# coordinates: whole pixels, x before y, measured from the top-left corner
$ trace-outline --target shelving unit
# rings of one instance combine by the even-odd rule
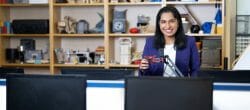
[[[132,3],[108,3],[108,7],[110,11],[108,11],[109,23],[110,24],[111,24],[112,17],[113,11],[114,9],[119,11],[128,9],[127,10],[126,15],[127,15],[126,19],[128,23],[128,27],[127,29],[131,28],[136,27],[137,21],[137,16],[141,14],[142,15],[150,17],[149,25],[153,26],[154,28],[155,22],[155,17],[158,11],[162,6],[163,5],[163,1],[161,2],[152,2]],[[154,35],[154,33],[146,33],[132,34],[128,32],[128,29],[126,33],[119,34],[121,33],[112,33],[111,31],[107,31],[109,32],[107,37],[109,42],[109,46],[108,47],[110,51],[109,52],[109,67],[114,68],[122,68],[120,67],[127,68],[137,68],[140,66],[133,64],[128,65],[124,65],[113,63],[110,62],[118,62],[120,61],[120,57],[119,53],[120,53],[119,43],[119,39],[124,37],[128,37],[132,39],[134,52],[142,52],[144,47],[145,42],[145,38]],[[111,29],[111,25],[109,25],[108,26],[109,28],[107,29]]]
[[[169,4],[178,6],[179,5],[183,5],[196,8],[199,7],[204,7],[209,8],[214,7],[215,4],[220,4],[222,8],[221,8],[224,13],[224,0],[220,1],[202,2],[182,2],[178,1],[176,2],[164,1],[159,2],[123,3],[110,3],[109,0],[102,0],[102,3],[83,4],[83,3],[72,4],[66,3],[56,3],[55,0],[49,0],[49,4],[0,4],[0,13],[4,13],[0,17],[1,21],[11,20],[15,19],[13,11],[9,11],[13,8],[23,9],[25,10],[29,9],[35,11],[40,11],[41,8],[44,14],[45,10],[47,11],[46,16],[39,15],[39,16],[34,18],[45,18],[50,19],[50,30],[49,34],[0,34],[0,41],[1,42],[0,49],[0,66],[7,67],[13,67],[44,68],[48,68],[50,74],[55,74],[59,73],[61,68],[78,68],[82,67],[87,68],[138,68],[138,65],[130,64],[132,65],[122,65],[115,63],[119,61],[119,47],[118,40],[119,38],[128,37],[132,38],[133,42],[135,45],[134,47],[135,51],[142,51],[145,43],[145,38],[154,35],[154,33],[146,33],[132,34],[128,32],[129,28],[136,27],[137,17],[138,14],[142,14],[150,17],[150,25],[155,26],[155,17],[159,9],[164,6]],[[49,42],[50,60],[50,64],[12,64],[6,63],[5,58],[5,48],[13,47],[19,44],[14,45],[10,43],[14,40],[17,40],[21,38],[35,38],[46,40]],[[56,56],[54,53],[54,49],[59,48],[82,50],[86,50],[88,48],[92,51],[99,46],[104,46],[105,63],[100,65],[101,64],[58,64],[57,61]],[[77,19],[77,20],[84,19],[89,22],[90,26],[88,27],[93,28],[100,19],[97,13],[98,12],[104,15],[104,33],[84,34],[61,34],[57,32],[56,25],[58,21],[63,20],[63,16],[71,16]],[[122,10],[127,9],[127,14],[128,29],[126,33],[112,33],[111,31],[113,15],[113,9]],[[222,52],[221,59],[223,59],[224,53],[224,44],[223,36],[224,38],[224,33],[222,34],[187,34],[187,35],[196,37],[201,38],[205,37],[212,38],[217,38],[221,39],[222,43]],[[35,16],[28,17],[29,13],[27,13],[22,16],[17,17],[17,19],[22,17],[27,18],[33,18]],[[222,68],[223,62],[222,65],[214,68]],[[204,22],[204,19],[199,21],[200,22]],[[201,15],[196,13],[196,17],[197,16]],[[224,15],[223,18],[223,23],[224,25]]]
[[[218,47],[219,50],[220,48],[220,64],[218,65],[207,65],[202,63],[203,61],[202,59],[201,62],[201,69],[223,69],[224,67],[225,46],[224,33],[225,23],[224,5],[225,1],[223,0],[219,0],[221,1],[217,1],[199,2],[177,2],[168,1],[164,3],[167,5],[174,5],[178,7],[179,6],[184,6],[188,8],[189,9],[188,11],[195,17],[198,22],[200,26],[205,22],[203,21],[208,21],[212,22],[213,21],[217,10],[220,8],[222,13],[222,33],[220,34],[214,33],[216,34],[192,34],[188,33],[185,35],[196,37],[194,38],[202,40],[204,39],[208,39],[221,40],[221,47]],[[201,47],[203,48],[199,51],[202,56],[202,54],[201,53],[204,52],[203,47]],[[211,48],[212,51],[209,51],[212,53],[206,53],[209,54],[213,53],[217,49],[212,50]],[[211,61],[209,58],[209,61],[207,60],[206,62],[210,62]],[[198,9],[199,11],[196,10]],[[213,57],[208,57],[211,58]],[[203,12],[203,16],[202,14]],[[206,52],[208,52],[207,50]],[[205,9],[206,8],[208,9]],[[204,14],[205,13],[207,14]]]
[[[205,5],[218,4],[218,3],[220,4],[224,3],[221,1],[210,1],[204,2],[206,1],[202,2],[204,1],[200,2],[199,1],[197,2],[186,2],[172,1],[167,1],[163,3],[170,5],[168,4],[177,5]]]
[[[104,39],[105,33],[85,34],[59,34],[56,30],[55,24],[59,21],[62,20],[64,16],[70,16],[74,18],[78,21],[78,20],[83,19],[89,22],[90,28],[93,28],[94,26],[99,20],[97,13],[98,12],[104,15],[104,2],[100,3],[84,4],[83,3],[79,4],[59,3],[55,3],[55,0],[50,2],[52,6],[51,5],[50,11],[52,15],[51,18],[51,23],[54,24],[52,29],[53,29],[51,37],[51,43],[54,45],[51,45],[51,53],[54,53],[54,49],[56,48],[73,49],[73,48],[77,50],[86,51],[88,47],[92,52],[96,47],[100,46],[104,46]],[[105,64],[101,65],[93,64],[58,64],[56,59],[55,54],[50,54],[53,56],[51,60],[52,66],[50,70],[51,73],[56,73],[61,70],[59,69],[62,68],[83,67],[93,67],[104,68]],[[74,46],[69,46],[69,45],[73,45]]]
[[[27,63],[23,64],[18,63],[20,62],[12,63],[8,63],[5,58],[6,56],[5,49],[8,48],[18,48],[16,47],[20,45],[20,39],[32,38],[33,39],[37,42],[37,48],[40,49],[44,47],[49,40],[50,34],[14,34],[10,33],[6,34],[2,33],[0,35],[1,46],[0,47],[0,67],[13,67],[28,68],[26,69],[32,68],[30,69],[36,68],[41,69],[45,69],[49,70],[50,68],[50,64],[29,64]],[[49,19],[49,4],[0,4],[0,19],[2,22],[7,21],[11,21],[15,19]]]

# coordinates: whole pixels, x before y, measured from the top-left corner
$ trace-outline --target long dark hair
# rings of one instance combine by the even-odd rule
[[[177,20],[179,26],[176,33],[175,34],[175,38],[174,47],[178,49],[180,49],[185,48],[186,44],[187,40],[186,42],[186,37],[184,32],[182,23],[181,16],[177,9],[173,6],[166,6],[162,8],[161,8],[158,13],[156,19],[156,28],[154,38],[154,47],[157,49],[166,47],[165,46],[165,39],[163,34],[160,29],[160,22],[159,24],[162,14],[165,13],[172,13],[173,15]]]

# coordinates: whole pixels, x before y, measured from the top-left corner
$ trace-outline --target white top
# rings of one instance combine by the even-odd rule
[[[174,44],[167,44],[169,45],[165,45],[164,52],[164,57],[166,55],[170,56],[169,57],[173,62],[175,65],[176,55],[176,50],[174,48]],[[174,73],[171,69],[170,67],[165,64],[164,65],[164,72],[163,76],[166,77],[176,77],[176,73],[175,75]],[[173,66],[169,64],[173,69]],[[168,60],[167,62],[169,62]]]

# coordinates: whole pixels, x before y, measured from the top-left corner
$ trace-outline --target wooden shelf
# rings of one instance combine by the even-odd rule
[[[124,34],[120,33],[122,34],[111,33],[110,35],[109,33],[109,36],[114,37],[144,37],[153,36],[154,34],[155,33],[142,34],[138,33],[140,34],[134,34],[128,33]]]
[[[53,6],[58,7],[75,7],[88,6],[104,6],[104,3],[87,3],[89,4],[83,3],[54,3]]]
[[[139,66],[140,65],[136,65],[132,64],[128,65],[114,64],[109,64],[110,67],[123,67],[134,68],[138,68]]]
[[[0,36],[7,37],[49,37],[49,34],[1,34]]]
[[[109,36],[114,37],[129,37],[127,36],[132,37],[143,37],[154,36],[154,33],[140,34],[142,33],[137,34],[125,33],[126,34],[120,33],[115,34],[117,33],[110,33]],[[219,36],[219,37],[223,35],[220,34],[187,34],[185,35],[194,36],[213,36],[211,37],[215,36],[213,37]]]
[[[135,3],[123,2],[120,2],[116,3],[108,3],[108,5],[113,6],[120,6],[118,5],[123,6],[128,6],[141,5],[143,6],[148,5],[157,5],[161,6],[162,4],[162,2],[143,2]]]
[[[201,69],[222,69],[222,65],[220,66],[201,66]]]
[[[2,64],[2,66],[7,67],[48,67],[51,65],[49,64],[22,64],[12,63],[14,64],[10,63],[4,63],[6,64]]]
[[[54,34],[55,37],[104,37],[104,34]]]
[[[0,7],[47,7],[50,5],[48,4],[0,4]]]
[[[222,2],[220,1],[215,1],[201,2],[183,2],[178,1],[174,2],[166,2],[166,4],[180,5],[205,5],[218,4],[222,4]]]
[[[206,36],[217,37],[221,37],[223,35],[219,34],[187,34],[185,35],[192,36]]]
[[[105,67],[104,63],[103,65],[93,64],[92,64],[54,64],[54,67]]]

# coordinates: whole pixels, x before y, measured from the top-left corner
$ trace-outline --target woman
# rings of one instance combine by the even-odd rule
[[[174,77],[179,76],[175,74],[175,72],[171,69],[174,65],[170,65],[171,67],[170,67],[165,64],[169,63],[169,59],[166,63],[161,59],[165,59],[161,56],[169,56],[169,57],[177,67],[184,76],[197,76],[197,72],[199,71],[200,65],[198,51],[195,43],[195,39],[194,37],[186,36],[183,29],[182,24],[181,17],[178,11],[175,7],[171,6],[166,6],[159,10],[156,20],[156,28],[155,35],[152,37],[147,38],[143,54],[143,58],[140,65],[140,70],[139,74],[141,75],[160,76],[170,77]],[[165,54],[163,55],[160,54]]]

